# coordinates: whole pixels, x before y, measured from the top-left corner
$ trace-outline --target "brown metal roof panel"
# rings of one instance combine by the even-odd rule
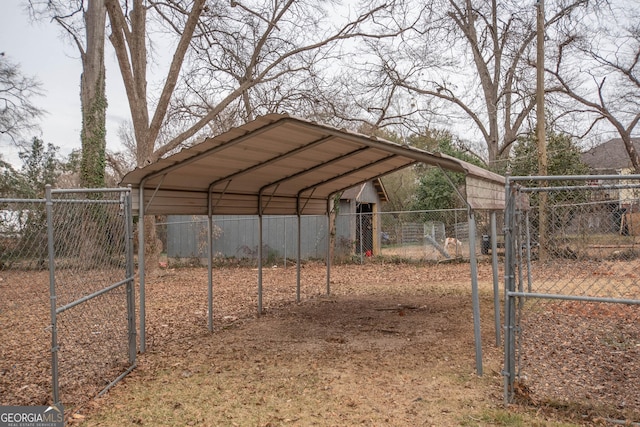
[[[266,131],[273,125],[275,121],[279,120],[278,115],[272,115],[259,118],[254,121],[224,133],[213,138],[209,138],[191,147],[142,168],[135,169],[124,177],[121,184],[126,185],[130,184],[134,185],[146,178],[169,171],[175,168],[182,168],[207,156],[215,152],[228,149],[229,145],[232,141],[237,141],[244,142],[249,136],[256,137],[260,130]]]
[[[412,164],[419,162],[461,172],[491,184],[491,192],[505,183],[503,177],[446,155],[428,152],[310,122],[285,115],[272,114],[255,120],[146,167],[132,171],[123,179],[122,184],[137,187],[145,181],[146,192],[156,191],[159,184],[161,189],[188,189],[206,192],[210,184],[215,183],[215,190],[250,194],[237,201],[227,194],[222,198],[232,203],[227,209],[239,209],[230,213],[237,214],[251,208],[251,202],[257,211],[257,203],[254,199],[262,187],[263,193],[280,197],[288,196],[278,212],[291,208],[291,197],[301,191],[316,197],[326,197],[333,193]],[[189,202],[197,206],[203,200],[196,197]],[[190,211],[196,208],[188,205]]]

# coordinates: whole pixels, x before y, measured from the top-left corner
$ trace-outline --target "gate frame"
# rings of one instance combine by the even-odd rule
[[[53,189],[48,183],[45,187],[45,200],[47,223],[47,241],[49,269],[51,332],[51,360],[52,382],[52,398],[55,405],[60,405],[58,352],[59,350],[57,334],[57,316],[63,312],[69,309],[124,285],[126,290],[129,367],[96,395],[101,396],[133,370],[136,366],[137,344],[135,316],[135,292],[134,287],[135,273],[133,251],[133,225],[131,187],[125,188],[109,188]],[[121,204],[124,216],[126,264],[125,271],[125,278],[100,290],[84,296],[61,307],[57,307],[57,300],[55,284],[55,251],[54,240],[53,207],[56,202],[91,204]],[[56,194],[69,194],[72,193],[120,193],[120,200],[57,200],[52,197]]]
[[[521,276],[518,281],[519,287],[516,291],[516,274],[522,274],[522,259],[518,264],[516,248],[520,247],[518,240],[518,233],[516,216],[518,211],[517,206],[522,203],[518,195],[523,193],[544,192],[579,189],[640,189],[640,180],[640,175],[567,175],[565,176],[507,176],[505,187],[505,226],[504,230],[505,248],[505,287],[504,310],[504,368],[502,372],[504,379],[504,402],[505,406],[512,402],[515,394],[516,364],[516,334],[521,332],[517,320],[516,311],[522,304],[526,298],[565,300],[640,305],[640,300],[616,298],[609,298],[538,293],[531,292],[531,263],[528,208],[518,207],[526,212],[527,241],[528,291],[524,290]],[[621,180],[639,182],[634,184],[596,185],[541,187],[520,187],[517,182],[526,181],[588,181],[586,180],[617,181]]]

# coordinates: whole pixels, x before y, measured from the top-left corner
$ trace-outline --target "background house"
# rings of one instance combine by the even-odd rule
[[[594,147],[584,152],[581,156],[581,160],[590,167],[592,174],[603,175],[620,174],[624,175],[632,173],[633,168],[630,159],[623,142],[621,138],[614,138],[604,143]],[[640,151],[640,138],[631,138],[636,150]]]
[[[588,150],[581,155],[582,162],[589,166],[591,175],[627,175],[635,173],[628,154],[621,138],[615,138]],[[612,189],[603,193],[603,197],[619,203],[620,207],[627,208],[637,207],[638,195],[638,190],[632,189],[622,189],[620,190]],[[640,152],[640,138],[633,138],[632,141],[637,151]],[[600,182],[594,181],[592,185],[598,185]]]
[[[623,234],[631,232],[635,235],[640,233],[640,228],[634,224],[640,225],[640,215],[633,212],[640,212],[640,190],[636,188],[612,188],[598,193],[603,200],[598,201],[608,202],[601,205],[601,210],[607,211],[607,215],[593,215],[588,221],[591,228],[607,228],[612,228]],[[633,167],[627,151],[621,138],[615,138],[588,150],[581,155],[581,160],[590,167],[590,175],[628,175],[636,173]],[[631,138],[637,151],[640,152],[640,138]],[[604,183],[594,178],[590,185],[600,185]],[[626,184],[635,184],[627,180]],[[613,184],[609,180],[608,185]],[[635,228],[639,228],[636,234]],[[640,181],[635,183],[640,185]]]
[[[380,180],[376,179],[344,191],[340,199],[336,223],[335,255],[346,256],[361,254],[372,255],[378,254],[380,249],[380,222],[377,214],[382,202],[387,201],[387,195]],[[253,258],[257,256],[259,241],[259,220],[258,216],[214,215],[213,248],[214,256],[229,258]],[[165,249],[169,258],[206,258],[207,250],[207,218],[202,216],[180,215],[167,216]],[[297,216],[263,216],[263,253],[267,260],[295,259],[297,255]],[[322,259],[326,258],[328,233],[326,216],[305,215],[301,217],[301,259]]]

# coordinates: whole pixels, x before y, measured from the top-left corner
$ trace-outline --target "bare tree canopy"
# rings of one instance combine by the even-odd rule
[[[374,133],[385,127],[405,143],[433,128],[448,130],[492,166],[501,171],[515,141],[535,127],[536,6],[513,0],[436,0],[431,2],[366,0],[358,2],[295,0],[179,0],[168,2],[152,0],[28,0],[32,6],[46,7],[77,46],[82,58],[89,58],[89,39],[104,27],[116,54],[129,105],[137,166],[148,164],[183,147],[269,112],[288,112],[350,129]],[[547,92],[545,112],[551,124],[572,124],[575,135],[602,129],[604,121],[623,136],[633,134],[638,121],[638,7],[624,2],[625,9],[615,9],[622,0],[565,0],[547,2],[545,25],[547,59]],[[89,4],[106,13],[107,21],[95,21],[87,32],[87,16],[104,17],[90,12]],[[82,82],[83,94],[98,86]],[[85,70],[100,70],[103,66],[85,66]]]
[[[316,112],[324,91],[322,67],[329,67],[329,59],[339,56],[338,42],[358,37],[384,37],[398,34],[402,29],[397,27],[373,25],[375,18],[388,18],[389,10],[383,5],[371,5],[363,12],[337,26],[330,25],[336,17],[330,17],[328,10],[334,3],[297,0],[279,0],[271,2],[247,1],[210,1],[199,0],[167,3],[136,0],[126,8],[115,0],[106,0],[111,29],[110,39],[115,49],[129,100],[138,149],[137,158],[139,166],[153,161],[203,135],[221,131],[250,119],[258,114],[293,108],[309,115]],[[172,55],[155,96],[148,92],[148,78],[151,54],[147,49],[152,44],[146,37],[153,32],[167,46],[171,46]]]
[[[34,104],[33,98],[43,95],[41,85],[35,78],[23,75],[18,64],[11,62],[4,52],[0,52],[0,136],[5,137],[13,143],[19,146],[27,137],[27,133],[37,128],[37,121],[45,113]]]
[[[418,12],[421,18],[412,33],[408,33],[385,46],[378,42],[371,51],[377,58],[378,73],[374,76],[377,87],[384,88],[395,97],[404,90],[405,110],[401,117],[411,116],[415,118],[425,114],[433,122],[449,128],[456,134],[466,133],[467,138],[480,138],[484,143],[483,150],[490,165],[507,158],[511,147],[518,136],[532,129],[535,104],[535,7],[512,1],[438,0],[428,4]],[[586,4],[586,0],[576,0],[568,2],[558,2],[548,9],[545,27],[550,28],[559,25],[577,9]],[[393,112],[384,105],[368,109],[378,114],[373,120],[382,125],[389,121],[397,120],[397,111]]]
[[[557,34],[557,49],[554,53],[554,61],[546,70],[554,78],[553,91],[564,96],[561,104],[564,111],[578,111],[583,118],[589,120],[590,125],[587,131],[604,130],[603,123],[614,130],[621,138],[629,155],[630,160],[636,171],[640,172],[640,158],[631,140],[632,136],[638,133],[638,124],[640,120],[640,22],[640,5],[634,2],[613,1],[608,7],[602,7],[561,29]]]

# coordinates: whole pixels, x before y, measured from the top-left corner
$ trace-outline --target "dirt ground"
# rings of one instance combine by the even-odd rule
[[[468,264],[429,267],[388,264],[336,266],[331,269],[331,296],[326,296],[325,266],[317,264],[302,268],[301,304],[295,304],[295,266],[270,268],[264,270],[264,314],[256,318],[256,270],[243,268],[226,268],[215,271],[215,334],[206,333],[206,270],[167,269],[149,284],[148,323],[149,352],[141,356],[137,370],[82,417],[85,425],[112,425],[131,423],[146,425],[459,425],[501,403],[500,353],[492,344],[491,312],[485,309],[487,350],[483,377],[476,376]],[[482,293],[486,303],[492,299],[488,290]]]
[[[362,265],[332,266],[329,297],[326,293],[326,267],[322,264],[305,264],[301,270],[301,303],[295,303],[296,265],[270,266],[263,271],[263,314],[257,317],[257,269],[228,265],[214,270],[214,334],[207,331],[207,271],[203,268],[163,268],[150,277],[147,284],[147,352],[139,355],[136,369],[101,398],[89,400],[95,389],[84,388],[86,400],[77,405],[66,405],[69,424],[91,426],[145,425],[150,426],[291,426],[389,425],[393,426],[576,425],[607,425],[601,417],[579,406],[547,405],[522,386],[520,404],[505,408],[503,401],[502,348],[496,347],[490,263],[479,264],[483,354],[483,376],[478,376],[476,371],[469,267],[467,263],[403,264],[370,261]],[[26,395],[28,388],[14,393],[16,384],[0,379],[0,395]],[[46,391],[46,363],[39,361],[33,375],[44,377],[33,381]],[[627,361],[628,372],[640,372],[637,359]],[[563,347],[550,332],[545,345]],[[609,378],[595,379],[606,390]],[[11,338],[15,343],[21,339],[15,334]]]

